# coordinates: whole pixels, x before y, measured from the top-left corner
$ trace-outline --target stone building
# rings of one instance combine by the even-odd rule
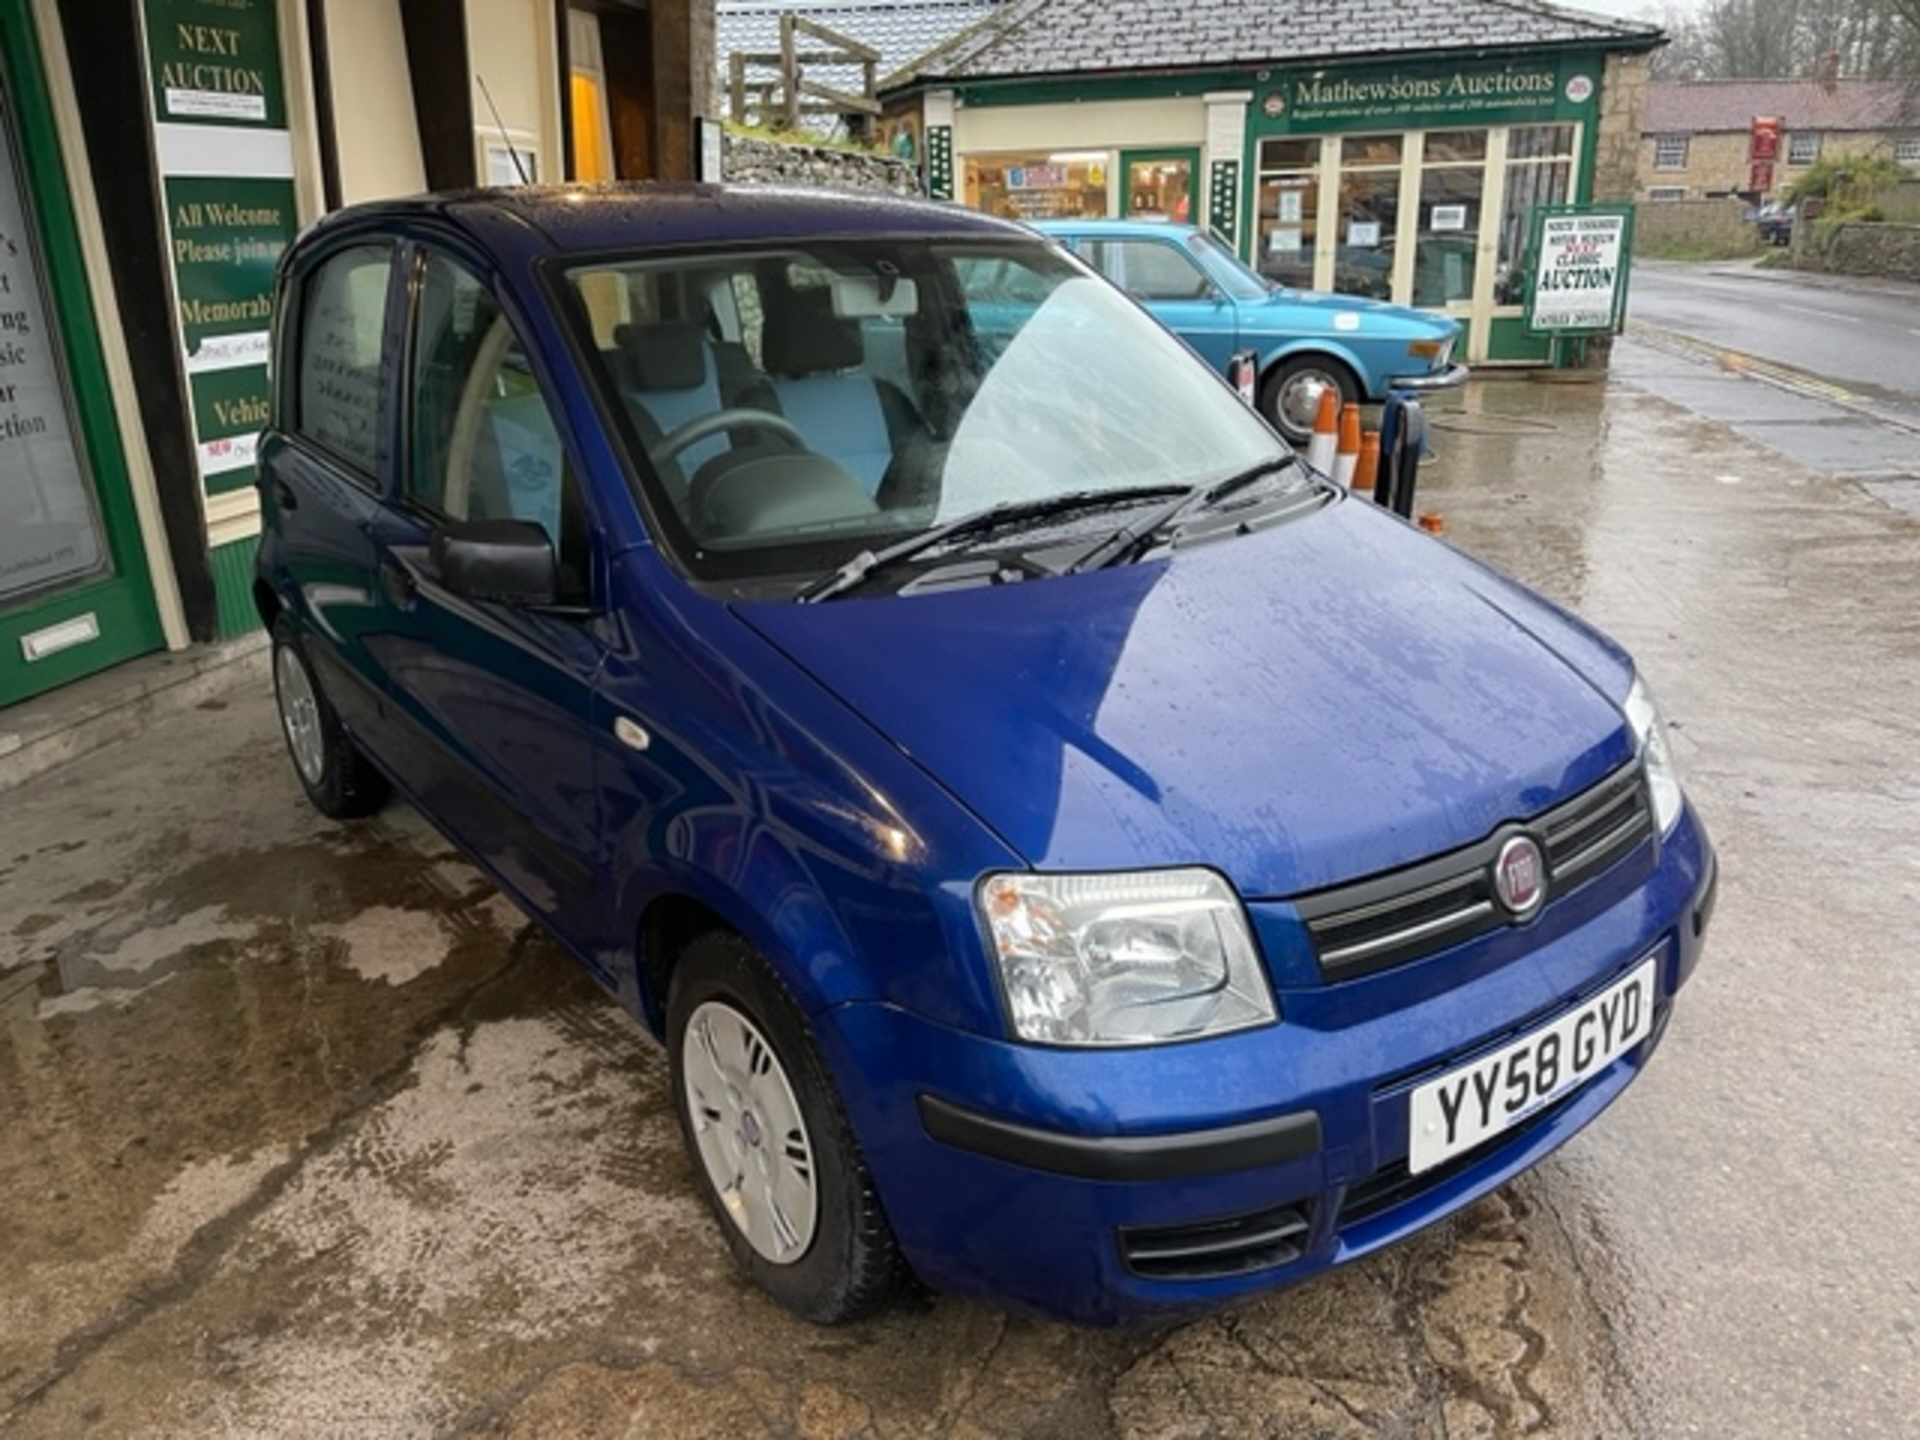
[[[1909,86],[1895,81],[1798,79],[1661,82],[1649,86],[1638,153],[1639,197],[1650,202],[1736,197],[1752,203],[1782,195],[1818,159],[1843,155],[1882,155],[1904,165],[1920,167],[1920,121]]]

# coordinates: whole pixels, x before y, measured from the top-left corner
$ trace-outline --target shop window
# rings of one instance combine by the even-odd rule
[[[1412,300],[1415,306],[1437,307],[1469,302],[1473,294],[1484,185],[1487,132],[1483,131],[1436,131],[1428,134],[1420,178]]]
[[[1255,267],[1268,278],[1303,289],[1314,285],[1314,257],[1318,231],[1320,139],[1316,138],[1263,139],[1259,148],[1260,172]]]
[[[1342,142],[1338,205],[1339,233],[1336,238],[1332,285],[1336,292],[1385,299],[1391,295],[1393,258],[1400,213],[1400,180],[1405,138],[1399,135],[1350,136]]]
[[[1160,218],[1183,222],[1189,221],[1193,180],[1191,163],[1184,159],[1146,159],[1127,161],[1127,203],[1131,218]]]
[[[1684,170],[1688,165],[1690,136],[1683,134],[1663,134],[1655,137],[1654,169],[1659,170]]]
[[[968,156],[964,164],[964,196],[969,207],[1009,218],[1028,220],[1057,218],[1104,217],[1108,214],[1108,156],[1106,152],[1057,152]]]
[[[0,604],[11,605],[29,593],[73,581],[107,567],[107,550],[83,446],[77,445],[66,367],[48,293],[39,230],[35,227],[4,93],[0,91],[0,366],[0,397],[7,426],[0,434]],[[0,686],[0,705],[18,695]],[[7,672],[0,680],[12,681],[18,672]]]
[[[299,341],[298,432],[359,469],[371,481],[378,473],[378,438],[383,420],[382,343],[390,268],[390,252],[384,245],[349,248],[329,260],[307,284]]]
[[[1819,159],[1822,146],[1822,135],[1818,132],[1796,132],[1789,135],[1787,159],[1789,165],[1810,165]]]
[[[1530,238],[1533,213],[1537,207],[1565,204],[1571,197],[1575,127],[1569,124],[1514,127],[1508,133],[1507,161],[1497,249],[1497,270],[1494,288],[1495,304],[1516,305],[1524,302],[1528,260],[1525,250]]]

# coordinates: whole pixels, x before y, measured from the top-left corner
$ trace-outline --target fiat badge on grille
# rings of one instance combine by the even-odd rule
[[[1525,834],[1511,837],[1500,847],[1492,868],[1493,887],[1499,903],[1515,919],[1527,919],[1540,908],[1546,896],[1546,875],[1543,855],[1537,843]]]

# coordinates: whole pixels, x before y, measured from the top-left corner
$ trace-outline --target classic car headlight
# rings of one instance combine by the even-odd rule
[[[980,885],[976,900],[990,936],[1014,1033],[1019,1039],[1054,1045],[1125,1046],[1217,1035],[1274,1021],[1276,1008],[1241,906],[1230,886],[1212,870],[1192,869],[1136,873],[1053,875],[1008,873],[989,876]]]
[[[1655,819],[1662,834],[1668,831],[1678,819],[1683,799],[1663,718],[1646,684],[1636,674],[1624,703],[1624,714],[1637,739],[1649,784]]]

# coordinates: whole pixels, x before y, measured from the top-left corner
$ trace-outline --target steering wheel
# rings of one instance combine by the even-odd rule
[[[748,407],[729,407],[694,418],[674,428],[648,449],[648,459],[656,467],[692,444],[716,434],[735,430],[758,429],[772,431],[802,451],[808,448],[805,437],[788,419],[774,412]]]

